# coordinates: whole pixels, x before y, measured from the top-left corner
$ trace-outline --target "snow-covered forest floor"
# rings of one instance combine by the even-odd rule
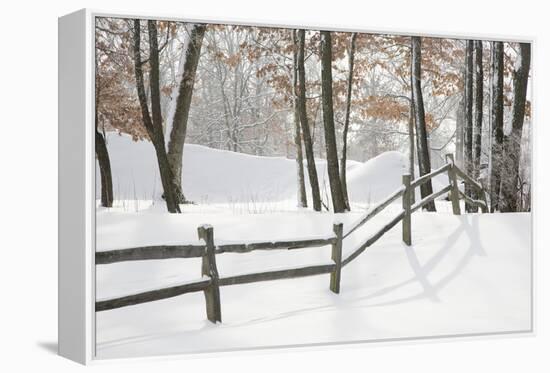
[[[96,313],[97,355],[101,358],[138,356],[288,345],[388,339],[394,338],[519,331],[529,329],[531,324],[531,248],[530,237],[531,215],[526,213],[452,215],[448,201],[439,200],[437,213],[415,213],[412,218],[412,247],[402,244],[400,226],[395,227],[343,270],[340,295],[329,292],[329,275],[223,287],[220,291],[223,323],[215,325],[206,320],[204,297],[202,293],[188,294],[164,300]],[[183,206],[183,214],[166,214],[163,202],[158,200],[160,186],[152,147],[147,142],[133,143],[125,136],[109,135],[116,204],[112,209],[98,208],[96,223],[96,250],[148,245],[198,242],[197,227],[204,222],[213,225],[215,243],[313,237],[330,235],[335,220],[351,225],[367,208],[399,187],[407,158],[396,152],[385,153],[365,163],[351,162],[347,176],[353,211],[339,216],[296,208],[295,162],[287,159],[250,156],[186,144],[183,181],[186,197],[198,204]],[[200,259],[171,259],[100,265],[96,267],[96,294],[98,299],[128,294],[200,278]],[[219,254],[217,264],[221,276],[303,265],[330,262],[330,247],[298,250],[259,251],[243,254]],[[344,258],[401,209],[399,201],[344,240],[343,254]],[[437,191],[448,182],[445,174],[433,183]],[[323,171],[324,163],[318,161],[319,170]]]

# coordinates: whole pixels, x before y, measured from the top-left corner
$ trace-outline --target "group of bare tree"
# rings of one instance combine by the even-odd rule
[[[133,60],[133,68],[135,79],[135,86],[141,112],[141,119],[147,135],[155,149],[163,190],[163,197],[166,201],[167,209],[170,213],[180,213],[180,204],[186,203],[181,184],[181,177],[183,148],[185,140],[189,110],[191,103],[195,76],[205,29],[205,25],[192,25],[188,28],[189,32],[182,55],[183,63],[180,70],[179,85],[174,97],[171,121],[169,129],[165,124],[162,113],[161,94],[160,61],[159,54],[167,45],[167,41],[159,47],[159,25],[157,21],[147,20],[147,43],[142,42],[142,24],[145,22],[137,19],[133,22],[133,28],[128,27],[128,31],[121,31],[117,28],[113,29],[108,29],[97,26],[104,32],[127,39]],[[102,206],[111,207],[113,202],[112,181],[109,159],[105,144],[105,139],[97,129],[99,104],[100,74],[96,74],[96,153],[99,161],[102,190]],[[96,35],[96,70],[98,56],[105,45]],[[166,41],[172,31],[169,26],[165,26]],[[143,59],[143,49],[148,49],[148,56]],[[148,71],[147,77],[148,81],[146,88],[144,69]],[[123,68],[119,59],[117,67]],[[108,59],[111,57],[108,52],[104,57]],[[164,139],[169,135],[169,140]]]
[[[525,181],[523,175],[529,175],[529,165],[520,163],[529,155],[529,135],[524,136],[524,124],[528,105],[527,96],[527,88],[529,77],[531,46],[527,43],[518,43],[507,45],[516,56],[515,65],[510,63],[511,77],[508,82],[511,89],[509,125],[505,124],[505,82],[506,68],[504,48],[506,43],[496,41],[490,42],[489,85],[488,89],[489,95],[488,106],[484,104],[484,50],[483,41],[466,41],[464,89],[464,106],[459,108],[459,113],[462,117],[458,125],[464,129],[459,133],[463,138],[463,147],[457,147],[457,159],[462,160],[467,172],[484,183],[490,193],[491,212],[498,211],[505,212],[530,211],[530,183]],[[484,150],[482,144],[482,131],[483,127],[489,127],[489,137]],[[481,175],[483,153],[487,154],[486,175]],[[479,198],[474,190],[466,188],[465,193],[471,197]],[[484,126],[484,109],[488,107],[488,123]],[[468,211],[477,211],[477,207],[467,206]]]
[[[168,212],[180,212],[180,204],[187,202],[181,182],[184,143],[188,141],[217,148],[260,155],[285,155],[296,159],[298,205],[319,211],[325,208],[340,213],[351,209],[346,173],[348,157],[364,160],[388,150],[400,149],[409,155],[409,173],[424,175],[444,160],[441,154],[455,148],[458,162],[474,177],[483,179],[482,166],[488,161],[490,170],[484,180],[490,188],[492,210],[515,211],[525,209],[526,203],[525,153],[523,124],[528,104],[526,97],[530,58],[529,45],[508,43],[508,51],[502,42],[492,42],[490,65],[485,59],[483,42],[449,39],[234,26],[101,18],[96,21],[96,150],[101,176],[101,204],[110,207],[113,202],[112,179],[105,132],[111,130],[129,134],[135,139],[149,139],[155,150]],[[327,158],[328,188],[314,163],[318,157]],[[511,102],[510,131],[506,131],[505,121],[507,101]],[[422,198],[433,192],[431,182],[421,187]],[[512,70],[512,79],[506,79],[507,68]],[[435,212],[435,204],[431,203],[426,208]],[[473,190],[465,190],[468,195],[475,197]]]

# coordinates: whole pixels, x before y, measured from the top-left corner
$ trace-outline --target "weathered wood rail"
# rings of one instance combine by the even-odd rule
[[[173,297],[188,293],[202,291],[205,295],[207,319],[213,322],[221,322],[221,310],[220,287],[266,281],[295,278],[325,274],[330,274],[329,289],[335,293],[340,293],[341,270],[350,263],[397,224],[402,221],[402,240],[407,245],[412,245],[411,215],[439,197],[448,194],[455,215],[461,215],[459,197],[464,199],[465,203],[477,206],[484,212],[488,211],[486,195],[483,186],[457,167],[452,155],[447,155],[445,165],[414,180],[408,175],[403,175],[403,185],[378,204],[370,209],[345,231],[342,223],[333,224],[333,233],[325,237],[318,237],[296,240],[269,241],[261,242],[215,244],[213,227],[209,225],[198,226],[198,237],[202,244],[149,246],[96,252],[95,261],[97,265],[103,265],[127,261],[171,259],[178,258],[202,258],[201,271],[202,277],[197,280],[173,285],[160,289],[154,289],[124,296],[97,300],[95,306],[96,312],[105,311]],[[219,277],[215,256],[225,253],[246,253],[258,250],[290,250],[330,246],[331,250],[331,261],[312,265],[243,274],[226,277]],[[358,246],[353,249],[347,257],[343,259],[343,248],[344,240],[394,202],[402,198],[402,211]],[[444,173],[448,174],[448,185],[413,204],[415,190],[429,180]],[[476,200],[467,196],[459,189],[458,182],[459,178],[472,187],[482,199]]]

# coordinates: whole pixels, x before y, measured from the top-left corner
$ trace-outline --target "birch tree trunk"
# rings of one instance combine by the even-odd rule
[[[175,194],[171,169],[167,157],[162,125],[162,120],[160,100],[159,67],[159,56],[156,21],[148,21],[149,46],[150,84],[151,108],[152,115],[150,115],[144,83],[143,68],[143,64],[141,58],[141,31],[140,20],[135,19],[134,22],[133,50],[134,56],[134,66],[136,82],[136,86],[141,109],[143,122],[156,153],[163,190],[167,208],[170,213],[181,213]]]
[[[312,192],[312,200],[314,211],[321,211],[321,199],[317,173],[314,157],[314,152],[312,139],[308,121],[306,101],[306,85],[304,61],[305,59],[305,30],[298,30],[298,98],[300,117],[301,128],[304,142],[304,146],[306,154],[308,175]]]
[[[500,195],[501,181],[501,170],[502,166],[504,130],[503,113],[503,97],[504,48],[502,42],[492,42],[492,57],[491,72],[492,76],[491,95],[491,134],[492,138],[491,161],[490,160],[491,168],[490,182],[491,190],[491,213],[498,209]]]
[[[526,97],[529,73],[531,53],[531,47],[529,43],[520,43],[518,56],[513,73],[513,93],[512,116],[512,129],[510,135],[505,138],[505,155],[506,159],[503,164],[502,173],[502,198],[500,201],[500,211],[505,212],[516,212],[521,206],[518,196],[520,189],[519,181],[521,152],[521,143],[525,112]]]
[[[292,30],[294,48],[293,51],[293,100],[294,128],[295,131],[294,138],[296,148],[297,184],[298,206],[301,207],[307,207],[307,196],[305,186],[305,180],[303,156],[300,123],[300,118],[298,84],[298,43],[296,30]]]
[[[188,38],[187,48],[181,52],[185,54],[185,60],[181,74],[181,80],[179,84],[171,126],[167,157],[172,171],[172,183],[174,187],[177,202],[181,204],[186,202],[182,187],[182,171],[183,151],[187,129],[188,118],[192,99],[195,78],[203,39],[206,28],[206,25],[193,25]]]
[[[333,209],[336,214],[346,210],[339,173],[339,167],[335,132],[333,108],[332,85],[332,56],[331,35],[329,31],[321,31],[321,79],[323,118],[327,166]]]
[[[422,176],[431,172],[431,168],[425,118],[424,104],[423,100],[421,82],[421,37],[412,37],[412,48],[411,73],[413,81],[413,96],[415,107],[415,117],[417,138],[419,171],[419,175]],[[423,198],[433,193],[431,180],[429,180],[421,186],[421,197]],[[429,211],[436,211],[435,203],[432,201],[424,207]]]
[[[348,76],[346,98],[346,105],[345,118],[343,132],[343,141],[340,168],[340,179],[342,186],[342,190],[345,206],[348,211],[350,210],[350,205],[347,187],[346,165],[347,159],[347,139],[349,127],[352,92],[353,81],[354,61],[357,33],[353,33],[351,34],[348,60]]]

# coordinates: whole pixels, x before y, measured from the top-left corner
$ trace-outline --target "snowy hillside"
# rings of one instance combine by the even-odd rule
[[[183,187],[187,198],[200,204],[223,203],[238,203],[287,202],[283,206],[294,207],[296,203],[296,164],[294,160],[281,157],[262,157],[209,148],[200,145],[186,144],[184,149],[183,172]],[[128,136],[109,133],[107,139],[113,175],[115,200],[144,200],[159,199],[162,189],[153,147],[148,141],[135,142]],[[371,203],[381,200],[401,185],[401,176],[407,169],[407,159],[403,154],[396,152],[387,152],[364,163],[348,160],[348,189],[352,203]],[[321,189],[328,188],[328,177],[326,173],[326,161],[317,159],[316,163]],[[435,189],[448,182],[444,174],[433,183]],[[100,194],[99,169],[97,169],[96,188],[98,199]],[[306,173],[306,187],[309,191],[308,177]]]

